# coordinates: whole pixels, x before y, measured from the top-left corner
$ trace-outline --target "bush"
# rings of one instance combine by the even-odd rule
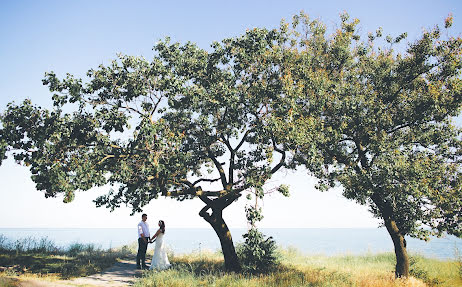
[[[68,246],[67,250],[67,254],[70,256],[76,256],[84,251],[85,247],[86,246],[80,243],[72,243],[72,244]]]
[[[251,228],[247,233],[243,235],[245,242],[237,246],[237,253],[241,262],[242,266],[244,272],[248,272],[253,274],[260,273],[268,273],[275,269],[279,263],[279,257],[276,251],[276,244],[271,236],[265,239],[265,235],[255,228]]]

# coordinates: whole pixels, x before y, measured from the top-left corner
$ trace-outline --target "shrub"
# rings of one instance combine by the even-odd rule
[[[265,239],[265,235],[256,229],[253,226],[247,233],[243,235],[245,242],[238,245],[237,248],[237,253],[240,259],[242,266],[244,272],[248,272],[253,274],[258,273],[268,273],[275,269],[279,263],[279,257],[276,251],[276,244],[271,236]]]

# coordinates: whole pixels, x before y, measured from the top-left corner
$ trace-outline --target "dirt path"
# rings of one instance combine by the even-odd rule
[[[68,280],[49,281],[41,280],[21,280],[18,286],[25,287],[52,287],[75,286],[112,286],[116,287],[121,286],[130,286],[135,282],[136,278],[141,277],[142,271],[136,269],[135,261],[127,260],[121,260],[113,266],[99,274],[95,274],[85,277]]]

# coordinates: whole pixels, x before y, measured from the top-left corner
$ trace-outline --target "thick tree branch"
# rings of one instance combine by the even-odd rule
[[[202,201],[208,206],[210,207],[208,208],[211,208],[213,204],[213,201],[206,196],[204,195],[200,195],[199,197],[201,200]]]
[[[237,194],[232,194],[232,197],[231,195],[228,199],[227,198],[223,207],[223,209],[230,205],[232,203],[242,195],[239,193],[235,193]]]
[[[412,124],[410,123],[405,123],[407,124],[400,125],[388,131],[386,131],[388,135],[389,134],[393,133],[399,130],[410,126]]]
[[[114,155],[107,155],[97,163],[99,164],[103,163],[106,159],[113,158],[116,156]]]
[[[152,117],[155,111],[157,110],[158,106],[162,100],[163,98],[163,96],[159,96],[157,102],[155,102],[154,106],[150,115],[151,116],[149,116],[152,121]]]
[[[232,147],[228,139],[227,139],[222,136],[221,138],[227,147],[230,153],[230,162],[228,172],[228,183],[226,187],[224,188],[230,189],[233,185],[234,181],[234,177],[235,159],[235,151]]]
[[[212,191],[205,191],[199,186],[200,187],[189,188],[182,190],[171,191],[167,191],[161,195],[164,195],[162,196],[174,197],[178,197],[188,195],[202,197],[200,196],[209,197],[215,197],[219,198],[223,196],[223,194],[226,194],[227,192],[226,190]]]
[[[221,165],[213,154],[209,147],[207,147],[207,150],[209,158],[213,161],[220,175],[221,183],[222,181],[223,188],[226,188],[227,184],[226,176],[223,168],[222,165]]]
[[[225,106],[225,110],[222,117],[218,117],[217,127],[221,126],[225,119],[228,111],[228,106]]]
[[[210,205],[206,203],[206,206],[201,209],[199,213],[200,216],[205,220],[210,223],[212,220],[211,216],[207,213],[207,210],[211,208],[211,206]]]
[[[200,178],[202,179],[199,179],[192,183],[192,186],[194,186],[199,183],[202,182],[211,182],[209,183],[215,182],[219,180],[220,180],[220,178],[210,179],[204,178]]]
[[[368,167],[368,165],[366,155],[362,145],[358,139],[355,139],[354,141],[357,149],[358,151],[358,158],[360,161],[363,168],[367,169]]]
[[[278,152],[282,155],[280,160],[278,164],[271,169],[271,174],[274,174],[276,172],[284,165],[286,157],[286,153],[285,151],[278,148],[276,144],[274,139],[272,139],[273,145],[274,150]]]
[[[354,141],[354,139],[352,138],[346,138],[339,140],[339,144],[340,143],[347,141]]]
[[[235,152],[239,150],[243,144],[245,142],[246,138],[250,132],[250,130],[248,130],[244,133],[243,137],[239,143],[234,150]]]

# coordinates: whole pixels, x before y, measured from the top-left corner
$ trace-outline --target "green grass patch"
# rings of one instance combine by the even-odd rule
[[[18,286],[19,282],[19,280],[15,278],[1,277],[0,278],[0,286],[5,287],[14,287]]]
[[[118,257],[116,253],[103,251],[89,255],[80,254],[75,256],[58,255],[36,254],[0,254],[0,266],[6,268],[6,272],[12,275],[19,275],[31,273],[41,275],[48,275],[53,274],[64,279],[75,277],[79,277],[97,273],[104,269],[113,265],[116,261]]]
[[[458,273],[459,263],[455,261],[444,261],[422,257],[417,255],[413,256],[413,269],[420,268],[421,274],[414,273],[412,278],[406,280],[394,278],[395,257],[393,253],[331,256],[302,254],[295,249],[291,248],[277,251],[281,257],[280,264],[273,273],[258,275],[229,273],[225,272],[222,256],[219,252],[215,253],[198,253],[169,257],[173,267],[165,271],[146,271],[141,279],[136,282],[135,286],[139,287],[144,286],[233,286],[237,287],[276,286],[286,287],[293,286],[374,286],[378,287],[385,286],[441,286],[445,287],[462,286],[462,280]]]
[[[99,248],[92,244],[82,244],[76,243],[72,244],[66,248],[59,248],[51,241],[45,238],[39,239],[29,238],[12,241],[8,241],[5,237],[0,235],[0,272],[4,281],[18,276],[26,276],[30,275],[41,276],[53,276],[62,279],[66,279],[76,277],[81,277],[97,273],[111,266],[116,262],[118,258],[125,258],[133,253],[126,247],[115,250],[110,249],[106,250]]]
[[[426,258],[420,255],[413,255],[410,259],[410,273],[411,275],[420,279],[425,282],[429,286],[462,286],[462,275],[459,271],[459,261],[443,261],[435,259]]]

